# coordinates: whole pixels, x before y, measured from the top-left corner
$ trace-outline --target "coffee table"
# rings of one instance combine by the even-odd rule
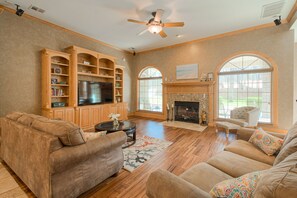
[[[119,121],[119,125],[118,126],[114,126],[113,123],[113,121],[102,122],[96,125],[95,126],[95,131],[107,131],[107,134],[119,131],[124,131],[127,135],[127,143],[122,147],[124,148],[128,147],[136,143],[136,125],[134,122],[127,120],[124,121]]]

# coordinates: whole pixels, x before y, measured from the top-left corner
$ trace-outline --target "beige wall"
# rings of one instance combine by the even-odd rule
[[[293,77],[294,65],[294,47],[293,32],[289,30],[289,24],[285,24],[280,26],[257,30],[217,39],[200,42],[195,42],[184,45],[147,52],[141,53],[138,54],[135,64],[136,68],[134,80],[136,79],[139,72],[142,69],[147,66],[154,66],[159,69],[168,79],[175,79],[175,69],[176,65],[195,63],[198,63],[199,67],[199,76],[203,73],[214,72],[217,67],[222,64],[222,61],[233,54],[243,51],[257,51],[265,54],[272,58],[276,62],[279,71],[278,106],[277,104],[279,115],[278,120],[279,128],[286,129],[293,123],[293,89],[294,81]],[[133,90],[137,90],[136,89],[136,84],[133,85]],[[136,91],[132,92],[136,98]]]
[[[19,17],[14,14],[5,11],[0,16],[0,103],[0,117],[12,111],[21,111],[39,114],[41,113],[41,55],[40,51],[44,48],[56,50],[62,50],[67,47],[74,45],[97,51],[106,54],[114,56],[118,58],[116,64],[125,65],[125,86],[124,101],[131,103],[131,81],[133,73],[131,69],[133,64],[132,55],[129,53],[125,53],[117,50],[70,33],[50,27],[37,21],[28,19],[24,17]],[[121,60],[124,56],[126,61]]]

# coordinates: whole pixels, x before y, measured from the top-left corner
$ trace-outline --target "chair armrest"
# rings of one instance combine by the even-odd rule
[[[146,193],[149,198],[180,198],[184,197],[191,198],[210,198],[211,196],[206,192],[202,190],[198,187],[169,172],[164,170],[159,169],[151,174],[148,179],[146,186],[147,188]]]
[[[113,149],[115,149],[122,146],[126,141],[127,136],[126,136],[125,132],[120,131],[106,135],[100,137],[89,141],[83,144],[76,146],[64,146],[63,148],[51,153],[50,158],[50,173],[52,174],[59,173],[82,162],[87,160],[91,157],[95,155],[102,155]]]
[[[257,126],[259,118],[260,109],[256,108],[252,110],[247,112],[247,118],[248,126]]]
[[[248,141],[256,129],[248,128],[240,128],[237,133],[237,139]],[[285,134],[274,132],[269,132],[265,131],[269,134],[279,138],[284,139],[285,135]]]

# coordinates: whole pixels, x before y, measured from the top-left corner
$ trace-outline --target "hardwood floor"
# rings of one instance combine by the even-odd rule
[[[205,161],[217,153],[223,150],[226,145],[235,140],[235,134],[229,134],[229,140],[227,140],[224,132],[215,133],[215,129],[210,127],[201,132],[194,131],[183,129],[172,128],[161,125],[159,120],[151,120],[143,118],[131,117],[130,120],[134,121],[137,125],[137,136],[144,135],[166,140],[173,142],[173,144],[165,150],[152,158],[131,173],[122,169],[116,177],[111,177],[92,189],[80,196],[80,198],[118,197],[125,198],[138,198],[145,197],[146,182],[151,172],[160,168],[167,170],[177,175],[179,175],[192,166],[200,162]],[[10,172],[13,176],[21,188],[25,192],[28,197],[35,197],[30,191],[17,177],[11,170]],[[0,190],[0,198],[2,195]]]

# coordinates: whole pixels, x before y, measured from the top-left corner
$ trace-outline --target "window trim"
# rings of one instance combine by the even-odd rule
[[[218,79],[220,72],[220,71],[225,64],[229,61],[239,56],[255,56],[262,59],[268,63],[271,67],[271,90],[272,88],[271,96],[272,94],[271,103],[271,124],[263,123],[264,126],[271,126],[274,128],[278,128],[278,68],[276,62],[270,57],[266,54],[258,51],[240,51],[242,52],[237,52],[231,55],[226,58],[219,64],[217,66],[214,73],[215,86],[214,87],[214,114],[215,120],[220,120],[219,115],[218,117],[219,112],[218,108],[219,106],[218,104],[219,100]]]
[[[163,77],[164,77],[162,72],[161,71],[161,70],[156,67],[152,66],[147,66],[140,70],[140,72],[138,72],[137,81],[137,90],[136,107],[136,112],[142,112],[146,114],[151,114],[156,115],[158,114],[163,115],[164,113],[164,87],[162,86],[162,111],[160,112],[155,111],[143,110],[139,109],[139,94],[140,88],[139,84],[140,80],[146,80],[157,79],[161,79],[162,82],[161,82],[163,85],[164,80]],[[157,70],[161,73],[161,76],[159,77],[147,77],[141,78],[140,76],[144,70],[149,69],[149,68],[153,68]]]

